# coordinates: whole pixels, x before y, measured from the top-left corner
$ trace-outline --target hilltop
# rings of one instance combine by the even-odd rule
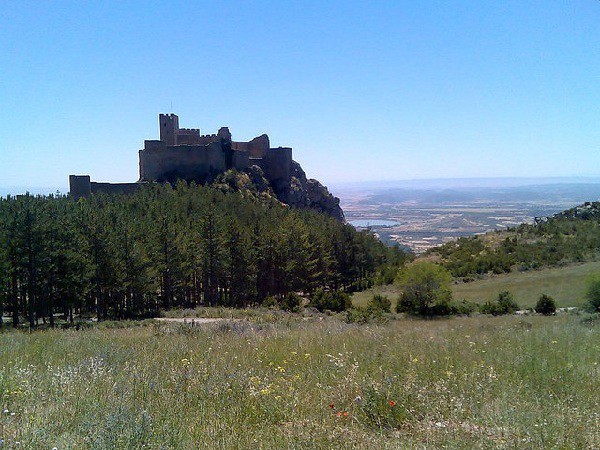
[[[169,183],[173,185],[181,180],[201,184],[211,183],[218,179],[231,179],[231,173],[239,172],[246,175],[240,182],[248,189],[264,193],[287,205],[298,208],[313,209],[342,221],[345,215],[339,205],[339,199],[333,196],[326,187],[316,180],[307,178],[299,163],[292,159],[292,148],[286,147],[271,148],[268,135],[263,134],[249,141],[234,141],[228,127],[221,127],[216,134],[200,134],[200,129],[179,128],[179,116],[172,114],[159,114],[159,140],[145,140],[143,149],[139,150],[139,181],[132,183],[104,183],[92,182],[89,175],[70,175],[69,180],[71,196],[76,199],[101,193],[112,194],[130,194],[145,184],[152,183]],[[240,183],[229,183],[232,188]]]

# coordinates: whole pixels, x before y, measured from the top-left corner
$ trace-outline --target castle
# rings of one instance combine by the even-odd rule
[[[233,141],[228,127],[221,127],[217,134],[200,135],[200,129],[179,128],[179,117],[174,114],[159,114],[159,140],[145,140],[143,149],[139,151],[139,181],[135,183],[104,183],[92,182],[89,175],[69,175],[70,195],[76,199],[97,193],[118,194],[131,193],[146,182],[175,182],[179,179],[204,183],[212,180],[218,175],[230,169],[243,171],[254,165],[261,168],[265,177],[274,187],[290,183],[292,167],[292,149],[285,147],[271,148],[269,138],[266,133],[247,142]]]
[[[218,176],[231,169],[246,173],[260,192],[267,190],[283,203],[294,207],[314,209],[342,221],[344,216],[339,204],[339,199],[330,194],[326,187],[316,180],[307,178],[300,165],[292,159],[292,149],[287,147],[271,148],[268,135],[264,134],[246,142],[233,141],[228,127],[221,127],[216,134],[201,135],[199,129],[179,128],[179,117],[174,114],[159,114],[159,140],[145,140],[143,149],[139,151],[139,180],[134,183],[106,183],[92,182],[89,175],[69,175],[70,195],[75,199],[101,193],[110,194],[129,194],[149,182],[174,183],[178,180],[201,183],[212,182]]]

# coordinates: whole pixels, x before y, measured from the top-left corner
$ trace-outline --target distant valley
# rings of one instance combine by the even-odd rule
[[[532,223],[536,217],[546,217],[584,202],[600,199],[600,183],[597,179],[583,181],[554,179],[512,180],[473,180],[437,180],[393,183],[340,185],[334,187],[334,193],[339,196],[347,221],[358,228],[370,227],[388,245],[396,243],[420,254],[430,248],[457,238],[515,226],[524,223]]]

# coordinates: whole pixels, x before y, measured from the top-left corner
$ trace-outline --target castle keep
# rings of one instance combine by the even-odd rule
[[[143,149],[139,151],[139,181],[135,183],[93,183],[88,175],[73,175],[69,177],[71,195],[76,199],[96,193],[131,193],[145,182],[175,182],[179,179],[202,183],[213,180],[216,176],[230,169],[243,171],[254,165],[261,168],[266,179],[274,186],[289,184],[292,170],[292,148],[271,148],[269,138],[266,133],[247,142],[233,141],[229,128],[223,127],[215,134],[201,135],[199,129],[179,128],[179,117],[174,114],[159,114],[159,140],[145,140]]]

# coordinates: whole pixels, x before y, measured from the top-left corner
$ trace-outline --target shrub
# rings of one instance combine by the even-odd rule
[[[500,315],[502,314],[499,307],[498,303],[493,301],[488,301],[481,305],[480,308],[480,312],[483,314],[490,314],[495,316]]]
[[[418,262],[406,267],[398,276],[397,283],[402,292],[398,300],[396,308],[397,312],[407,312],[413,314],[426,316],[439,315],[445,315],[449,314],[450,308],[450,304],[452,296],[450,286],[452,279],[450,272],[437,264],[426,261]]]
[[[445,300],[443,301],[439,301],[430,307],[428,315],[435,316],[446,316],[454,314],[453,306],[451,300]]]
[[[588,303],[588,309],[592,312],[600,312],[600,277],[596,277],[589,280],[586,296]]]
[[[281,303],[281,309],[288,311],[295,312],[299,312],[302,304],[302,299],[299,295],[294,292],[289,292],[283,299]]]
[[[397,298],[396,308],[396,312],[399,313],[406,312],[411,313],[417,310],[417,305],[415,301],[413,296],[407,296],[402,294]]]
[[[556,313],[556,306],[555,302],[553,298],[543,293],[539,299],[534,310],[538,313],[545,315],[552,315]]]
[[[273,296],[268,296],[263,300],[262,305],[263,307],[268,308],[273,308],[277,307],[278,304],[276,298]]]
[[[318,289],[311,300],[310,306],[314,307],[321,312],[328,310],[336,312],[340,312],[345,311],[352,306],[351,298],[347,293],[340,291],[325,291],[321,289]]]
[[[368,307],[377,310],[387,313],[391,313],[391,301],[387,297],[380,295],[374,295],[372,299],[368,302]]]
[[[514,299],[512,294],[508,291],[504,291],[499,294],[497,299],[494,301],[489,301],[484,304],[480,307],[480,312],[484,314],[490,314],[495,316],[508,314],[512,314],[520,308]]]
[[[470,316],[474,312],[475,312],[477,308],[477,304],[468,301],[464,299],[459,302],[452,302],[450,305],[451,310],[451,314],[458,315],[463,315]]]
[[[498,303],[502,311],[506,314],[512,314],[519,310],[519,306],[514,299],[513,295],[508,291],[504,291],[499,294],[498,299]]]
[[[347,310],[346,318],[346,322],[349,323],[366,324],[372,322],[384,322],[383,311],[378,308],[373,308],[368,306],[366,307],[352,307]]]

